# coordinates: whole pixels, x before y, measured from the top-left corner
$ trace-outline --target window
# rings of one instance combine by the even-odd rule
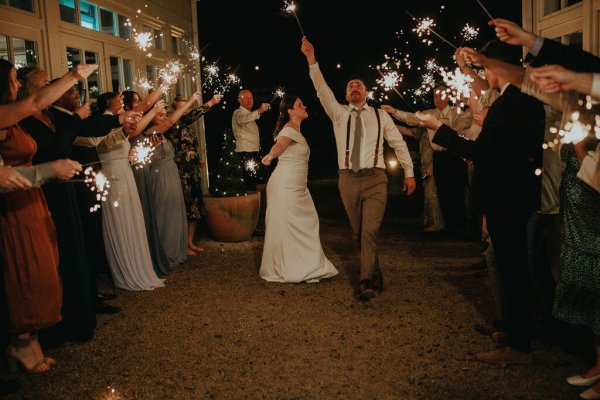
[[[0,58],[9,61],[14,64],[16,69],[28,66],[38,66],[38,57],[37,42],[19,38],[0,35]]]
[[[4,59],[5,60],[10,61],[8,43],[8,37],[4,36],[5,35],[0,35],[0,59]]]
[[[4,5],[8,5],[12,7],[31,12],[34,12],[34,9],[33,0],[0,0],[0,4]]]
[[[544,3],[544,15],[547,15],[565,8],[577,3],[579,3],[583,0],[544,0],[543,5]]]
[[[133,87],[133,82],[134,78],[133,71],[133,61],[131,60],[111,56],[110,59],[111,73],[112,91],[114,92],[127,90],[131,90]]]
[[[77,14],[76,9],[75,0],[60,0],[59,2],[60,12],[60,16],[61,20],[67,22],[75,24],[77,23]]]
[[[120,37],[124,39],[128,39],[128,40],[132,38],[132,26],[131,22],[129,18],[121,15],[118,15],[118,19],[119,37]]]
[[[101,78],[101,66],[85,80],[76,82],[76,86],[81,94],[83,98],[88,93],[90,98],[96,98],[102,93]],[[82,62],[83,59],[87,63],[98,63],[99,59],[99,55],[97,53],[74,48],[66,47],[67,55],[67,65],[70,70],[76,65]]]
[[[17,38],[12,38],[13,62],[16,68],[26,67],[27,66],[38,66],[38,55],[36,42]]]
[[[100,20],[101,32],[115,36],[117,35],[117,30],[115,14],[114,12],[107,10],[103,8],[100,8]]]
[[[87,2],[82,0],[80,2],[80,25],[86,28],[95,30],[99,30],[98,24],[97,7],[96,5]]]
[[[146,77],[148,81],[148,83],[152,85],[154,88],[156,81],[157,83],[157,70],[156,66],[149,64],[147,65],[146,66]],[[148,92],[150,93],[153,89],[149,89]]]
[[[164,50],[165,46],[164,45],[164,39],[162,30],[156,29],[154,31],[154,47],[160,50]]]

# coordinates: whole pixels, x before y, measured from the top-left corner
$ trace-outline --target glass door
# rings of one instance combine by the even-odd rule
[[[70,70],[79,63],[92,64],[98,64],[99,68],[86,79],[77,83],[83,101],[96,98],[101,94],[109,90],[105,83],[104,79],[105,63],[103,58],[104,54],[102,43],[83,38],[73,35],[63,34],[66,57],[66,68]]]

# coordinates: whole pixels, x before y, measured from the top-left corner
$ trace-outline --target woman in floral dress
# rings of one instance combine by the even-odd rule
[[[219,103],[221,99],[221,95],[216,95],[206,103],[185,113],[167,134],[174,147],[174,159],[178,167],[184,195],[188,225],[188,256],[196,255],[196,252],[202,252],[204,249],[194,244],[194,237],[197,225],[197,221],[201,219],[203,208],[203,197],[202,184],[200,176],[200,169],[205,166],[205,162],[200,157],[198,153],[198,141],[197,136],[190,126],[193,123],[210,110],[212,106]],[[182,97],[177,97],[172,105],[175,110],[185,107],[187,100]]]

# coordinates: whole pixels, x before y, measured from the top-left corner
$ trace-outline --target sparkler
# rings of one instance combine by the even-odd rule
[[[108,178],[100,171],[97,172],[93,171],[92,167],[89,167],[84,170],[84,183],[91,191],[96,193],[96,200],[99,202],[90,208],[90,212],[95,212],[101,207],[99,203],[107,201],[108,191],[110,187],[110,182]]]
[[[284,11],[289,14],[292,13],[295,18],[298,25],[302,34],[302,36],[306,36],[304,32],[303,28],[298,17],[297,18],[296,9],[296,4],[292,1],[284,1]]]
[[[259,166],[259,165],[255,160],[251,159],[250,159],[245,162],[245,170],[249,172],[252,176],[256,176],[257,174],[257,170]]]
[[[551,128],[550,132],[560,134],[560,142],[565,143],[577,143],[585,139],[590,133],[593,127],[589,124],[585,124],[579,120],[580,113],[577,111],[572,113],[568,121],[565,125],[564,129],[558,130],[555,128]],[[600,130],[598,127],[599,123],[599,117],[596,115],[596,126],[594,129],[597,137]]]
[[[139,33],[134,30],[133,39],[139,49],[145,52],[147,51],[147,49],[151,48],[153,44],[152,33],[150,32],[139,32]]]
[[[491,14],[486,8],[480,0],[476,0],[477,2],[483,10],[488,16],[489,18],[493,20],[494,18]]]
[[[479,33],[479,28],[474,26],[472,26],[467,23],[462,29],[461,33],[464,41],[471,41],[477,38],[477,37]]]
[[[148,138],[144,138],[144,140],[137,143],[137,145],[133,148],[131,150],[129,157],[129,161],[132,166],[135,166],[136,169],[140,169],[151,162],[151,158],[154,152],[155,148],[151,142]]]
[[[448,97],[456,104],[460,104],[462,108],[461,99],[464,98],[470,98],[471,84],[473,82],[473,78],[469,75],[463,74],[458,66],[454,71],[447,71],[440,67],[440,73],[445,84],[448,89]]]
[[[281,99],[285,96],[285,92],[282,87],[278,88],[273,92],[273,97],[269,103],[270,104],[274,102],[277,98],[281,98]]]
[[[414,20],[418,22],[417,27],[413,29],[414,33],[415,31],[420,38],[428,32],[432,33],[449,45],[456,50],[458,48],[448,40],[431,28],[436,25],[432,18],[423,18],[419,19],[415,17],[409,12],[406,10],[404,10],[406,14],[410,16]],[[423,40],[426,44],[431,44],[431,41],[427,40]]]
[[[381,75],[381,79],[377,80],[377,82],[384,86],[384,90],[388,91],[391,89],[400,97],[413,112],[417,112],[401,93],[397,90],[396,86],[399,81],[400,83],[402,79],[397,72],[394,71],[390,73],[385,74],[378,68],[376,68],[377,72]],[[385,89],[387,86],[387,90]]]

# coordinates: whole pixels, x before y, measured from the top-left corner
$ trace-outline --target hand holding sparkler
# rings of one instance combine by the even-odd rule
[[[481,67],[485,67],[485,62],[489,59],[480,53],[473,49],[468,47],[461,48],[461,54],[465,62],[465,63]]]
[[[537,37],[531,33],[525,31],[517,24],[511,21],[499,18],[490,20],[488,24],[495,26],[496,36],[502,41],[512,45],[524,46],[530,50],[533,46]]]
[[[85,79],[93,73],[99,67],[98,64],[78,64],[70,70],[69,73],[74,76],[77,80],[83,80]]]
[[[119,115],[119,120],[120,124],[126,123],[130,123],[131,124],[139,122],[142,117],[142,113],[141,112],[133,111],[127,111]]]
[[[79,162],[68,159],[61,159],[55,161],[51,164],[55,174],[58,179],[65,180],[71,179],[71,178],[82,170],[82,166]]]
[[[309,65],[313,65],[317,62],[315,56],[314,47],[311,42],[309,42],[305,35],[302,39],[302,42],[301,51],[306,57]]]
[[[83,120],[89,117],[90,115],[90,103],[91,102],[87,101],[81,106],[77,107],[74,109],[74,113],[76,114]]]
[[[434,116],[433,115],[421,112],[416,112],[415,115],[420,121],[420,125],[428,129],[436,131],[437,129],[443,125],[441,121]]]
[[[223,96],[220,94],[216,94],[205,104],[209,107],[211,107],[221,102]]]
[[[392,115],[396,113],[398,111],[395,108],[389,105],[381,105],[381,109],[388,113],[388,114]]]
[[[583,94],[590,94],[593,83],[593,74],[589,72],[575,72],[567,69],[559,65],[547,65],[535,69],[531,75],[531,79],[538,84],[540,88],[546,93],[555,93],[561,91],[566,91],[575,90]]]
[[[271,108],[269,103],[262,103],[258,108],[257,110],[260,115]]]

